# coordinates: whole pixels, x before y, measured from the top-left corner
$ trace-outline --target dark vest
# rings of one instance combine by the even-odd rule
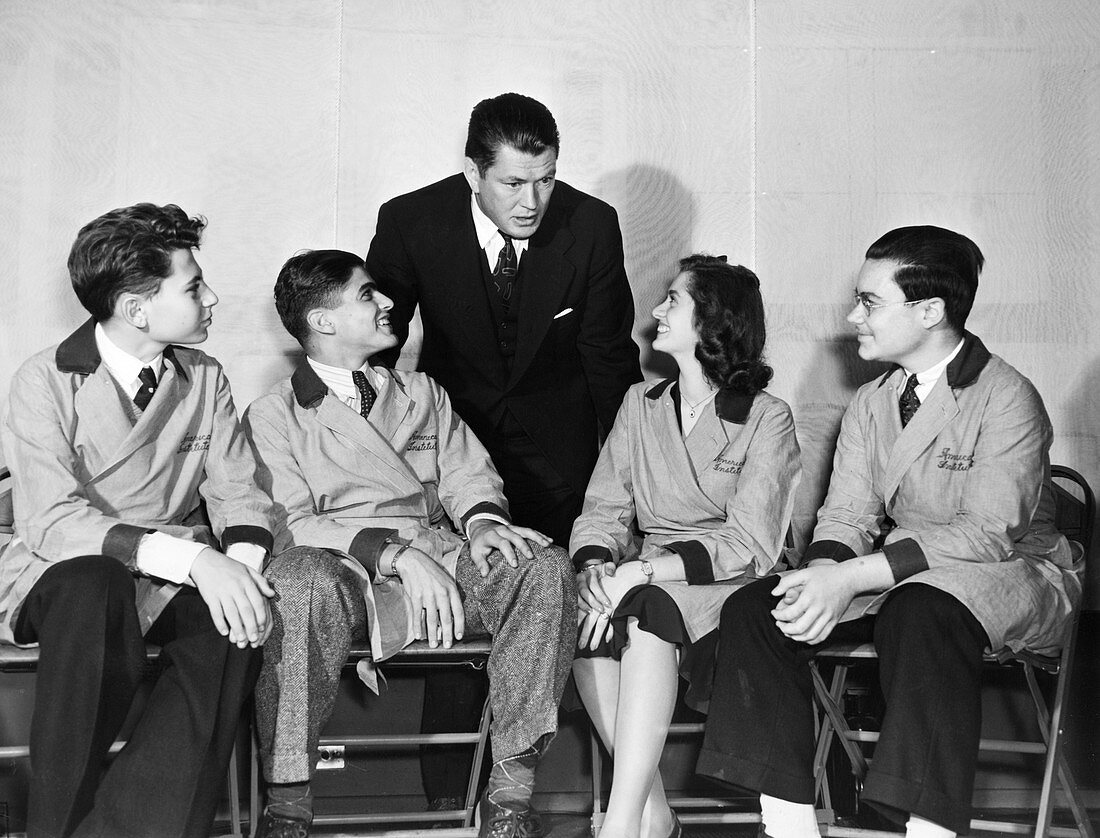
[[[479,260],[486,295],[489,302],[495,329],[497,348],[502,358],[506,375],[510,374],[515,354],[518,325],[519,298],[522,293],[525,260],[521,258],[509,306],[506,311],[494,284],[488,261],[483,251]]]

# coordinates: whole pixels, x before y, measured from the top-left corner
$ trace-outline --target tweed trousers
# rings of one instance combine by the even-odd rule
[[[340,554],[322,550],[296,550],[275,558],[265,572],[279,595],[274,603],[275,625],[264,649],[264,663],[256,689],[256,717],[262,768],[269,783],[297,783],[309,781],[317,756],[317,742],[334,706],[341,671],[353,642],[367,639],[366,613],[358,578],[344,565]],[[557,729],[557,709],[571,667],[576,626],[576,579],[566,552],[558,547],[534,548],[535,557],[512,569],[497,550],[489,555],[490,574],[482,578],[470,557],[468,542],[457,559],[456,582],[462,596],[467,637],[490,635],[494,639],[488,662],[494,760],[517,754]]]

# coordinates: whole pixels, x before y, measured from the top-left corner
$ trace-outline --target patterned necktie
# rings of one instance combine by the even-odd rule
[[[360,412],[363,418],[367,418],[372,407],[376,399],[376,392],[367,379],[364,373],[360,370],[352,371],[352,378],[354,383],[360,394]]]
[[[134,403],[140,410],[144,411],[150,402],[157,388],[157,380],[151,367],[145,365],[140,372],[138,378],[140,382],[140,386],[133,398]]]
[[[916,388],[919,384],[917,374],[913,374],[909,378],[903,391],[899,399],[899,406],[901,422],[903,429],[912,418],[917,411],[921,403],[916,393]]]
[[[513,291],[518,268],[518,257],[511,237],[499,230],[498,232],[504,240],[504,244],[499,253],[497,262],[492,273],[494,285],[506,309],[508,308]]]

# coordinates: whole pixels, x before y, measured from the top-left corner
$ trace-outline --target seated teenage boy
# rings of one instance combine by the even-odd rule
[[[341,668],[352,640],[369,638],[376,660],[383,660],[415,638],[426,638],[433,647],[473,634],[493,635],[488,668],[493,716],[493,764],[487,792],[480,805],[482,835],[539,835],[542,827],[529,805],[535,762],[557,728],[557,707],[570,668],[576,624],[576,588],[568,556],[541,533],[509,524],[500,480],[484,448],[454,412],[445,391],[425,374],[369,366],[370,356],[397,344],[388,319],[392,302],[376,289],[359,256],[331,249],[297,255],[284,264],[275,286],[276,307],[286,328],[301,343],[307,357],[292,377],[249,406],[245,423],[259,457],[261,480],[270,490],[277,509],[277,542],[282,546],[308,544],[331,549],[319,560],[273,562],[267,573],[280,595],[256,700],[262,763],[270,788],[260,835],[303,834],[312,817],[309,783],[320,730],[331,713]]]
[[[812,687],[807,663],[816,645],[829,638],[875,642],[886,710],[863,798],[907,827],[908,836],[947,836],[967,831],[980,734],[979,677],[983,651],[1006,647],[1044,652],[1060,647],[1072,603],[1081,595],[1068,542],[1054,529],[1049,463],[1052,430],[1041,399],[1030,382],[963,328],[974,298],[984,257],[972,240],[946,229],[924,226],[892,230],[871,246],[857,280],[856,301],[848,319],[856,328],[861,358],[892,363],[892,370],[860,388],[843,419],[829,491],[802,569],[746,586],[727,601],[721,616],[719,660],[699,772],[760,792],[764,827],[772,838],[818,835],[814,811]],[[874,546],[892,522],[881,550]]]
[[[268,599],[274,592],[259,571],[271,545],[270,500],[255,484],[255,462],[237,419],[227,380],[218,362],[198,350],[177,346],[205,341],[217,299],[194,257],[206,221],[189,217],[178,207],[141,204],[108,213],[82,228],[70,252],[69,270],[74,290],[92,318],[64,341],[28,360],[13,378],[4,441],[14,485],[15,537],[0,555],[0,640],[41,646],[30,743],[32,768],[27,836],[204,836],[209,833],[244,700],[252,689],[261,661],[257,650],[271,626]],[[125,718],[141,680],[145,653],[144,639],[162,646],[162,670],[132,736],[101,778],[102,763]]]

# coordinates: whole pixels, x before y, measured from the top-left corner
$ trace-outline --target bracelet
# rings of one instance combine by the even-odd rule
[[[598,566],[602,566],[605,562],[601,559],[597,559],[589,559],[584,562],[582,566],[582,570],[586,570],[590,568]]]
[[[400,575],[396,568],[396,560],[409,548],[410,544],[402,544],[396,552],[392,555],[390,562],[390,576],[398,578],[400,581]]]

